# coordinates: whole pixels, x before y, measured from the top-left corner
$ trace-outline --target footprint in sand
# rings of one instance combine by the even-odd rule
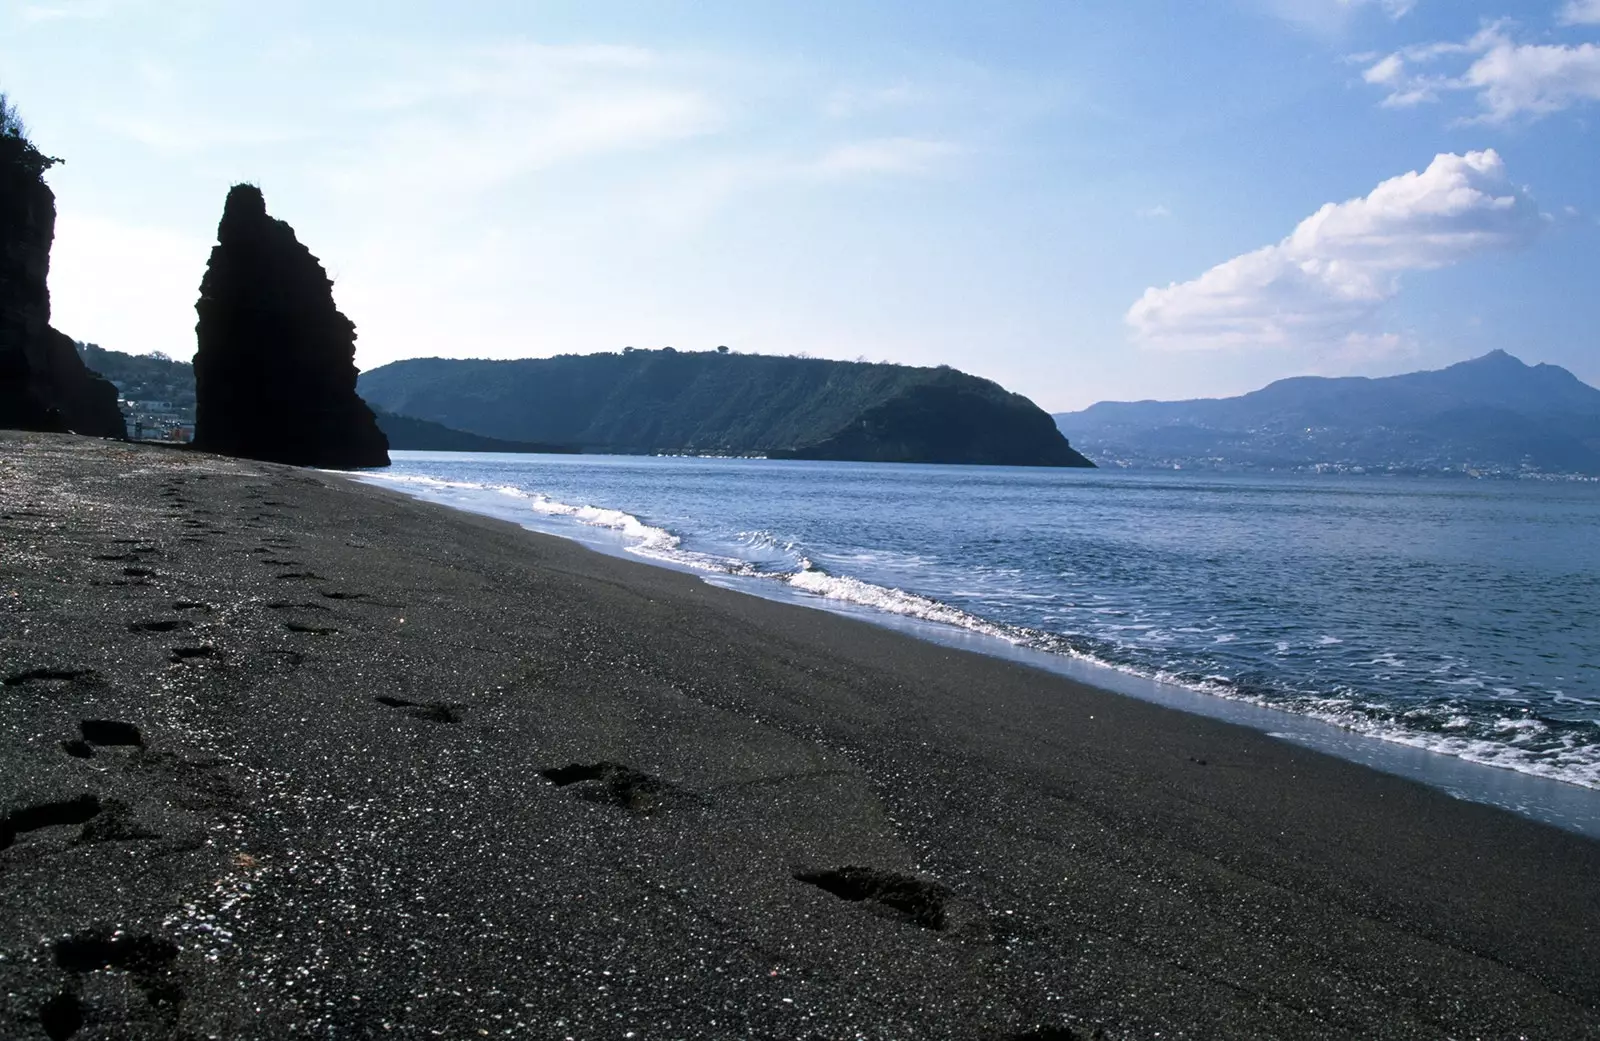
[[[404,709],[407,716],[431,722],[446,724],[457,724],[463,721],[465,710],[471,707],[463,704],[435,702],[421,703],[390,696],[378,696],[374,700],[380,704],[393,709]]]
[[[654,813],[670,800],[683,794],[681,789],[667,781],[624,764],[608,761],[584,764],[576,763],[540,771],[541,775],[558,787],[565,788],[575,786],[575,794],[587,801],[620,807],[634,813],[645,815]]]
[[[80,825],[90,820],[102,811],[101,800],[94,794],[86,793],[72,798],[31,804],[13,811],[0,820],[0,850],[12,845],[18,835],[50,827]]]
[[[939,931],[945,929],[947,922],[946,905],[952,894],[945,886],[911,876],[860,866],[849,865],[836,869],[802,870],[792,875],[796,880],[814,886],[846,901],[865,904],[871,909],[925,928]]]
[[[211,645],[197,645],[193,646],[172,647],[169,660],[174,664],[179,664],[187,661],[199,659],[210,659],[216,657],[216,649]]]
[[[158,619],[129,623],[128,629],[133,632],[158,633],[166,633],[193,628],[194,623],[187,619]]]

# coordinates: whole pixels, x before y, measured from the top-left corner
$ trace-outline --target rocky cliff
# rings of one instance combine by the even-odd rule
[[[915,386],[863,412],[858,419],[821,441],[791,450],[772,450],[773,458],[849,461],[1080,467],[1093,466],[1063,438],[1049,436],[1056,431],[1050,416],[1018,395],[1007,397],[984,394],[954,383]]]
[[[43,156],[19,133],[0,133],[0,427],[80,433],[121,438],[126,434],[115,387],[83,365],[72,340],[49,326],[50,304],[47,281],[56,214],[54,196],[42,175],[54,161]]]
[[[355,326],[333,303],[332,283],[318,259],[298,241],[291,226],[268,215],[260,188],[241,184],[230,189],[198,303],[198,349],[193,362],[196,384],[196,447],[224,454],[307,466],[354,468],[388,465],[388,443],[372,412],[356,393],[357,370],[354,365]]]

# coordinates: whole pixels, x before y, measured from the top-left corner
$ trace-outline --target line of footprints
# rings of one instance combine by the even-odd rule
[[[63,937],[51,946],[55,965],[74,975],[103,970],[124,972],[146,995],[153,1008],[174,1017],[184,997],[176,969],[180,948],[166,938],[103,927]],[[912,876],[855,864],[836,868],[795,870],[792,878],[880,915],[937,932],[950,928],[953,893],[944,885]],[[620,762],[571,763],[540,771],[546,780],[586,801],[645,817],[694,800],[693,792]],[[21,834],[49,827],[79,826],[76,842],[125,841],[160,837],[137,824],[129,807],[118,800],[87,794],[22,807],[0,818],[0,851],[12,846]],[[62,752],[76,758],[92,758],[101,747],[145,748],[144,736],[135,724],[112,719],[82,719],[78,736],[59,742]],[[39,1022],[51,1041],[65,1041],[81,1030],[87,1009],[71,990],[62,990],[39,1008]],[[393,696],[377,696],[376,703],[413,719],[446,726],[463,723],[469,704],[419,701]],[[152,585],[157,575],[144,559],[158,547],[119,538],[125,549],[96,558],[126,564],[114,585]],[[273,577],[281,581],[327,581],[299,562],[276,555],[294,546],[286,540],[266,537],[252,553],[261,564],[281,569]],[[92,681],[92,670],[43,668],[22,672],[0,681],[6,686]],[[196,623],[182,616],[129,623],[129,631],[143,634],[172,634],[192,630]],[[212,643],[172,646],[169,660],[175,664],[217,657]],[[1067,1028],[1050,1028],[1012,1035],[1009,1041],[1070,1041],[1083,1036]],[[283,625],[290,632],[319,636],[337,633],[337,628],[290,620]],[[215,523],[191,518],[183,523],[196,530],[186,541],[227,533]],[[271,610],[305,612],[328,611],[326,604],[278,601],[265,604]],[[163,493],[175,519],[190,502],[171,485]],[[331,601],[365,601],[368,594],[325,589],[320,596]],[[205,602],[178,600],[170,605],[179,614],[212,610]],[[261,499],[263,507],[287,504]]]

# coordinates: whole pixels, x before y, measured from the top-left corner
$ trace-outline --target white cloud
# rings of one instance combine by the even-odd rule
[[[1519,44],[1510,37],[1506,23],[1489,24],[1465,42],[1441,42],[1412,47],[1385,56],[1366,67],[1362,79],[1388,91],[1382,103],[1385,107],[1408,107],[1437,100],[1449,93],[1475,94],[1480,107],[1479,122],[1502,123],[1524,114],[1535,118],[1600,98],[1600,47],[1593,44]],[[1600,22],[1600,0],[1585,0],[1585,6],[1569,5],[1568,14],[1595,11],[1595,20]],[[1454,74],[1426,71],[1453,60],[1459,64]]]
[[[1156,204],[1156,205],[1140,208],[1135,211],[1135,215],[1144,219],[1157,219],[1166,218],[1171,216],[1171,210],[1166,206],[1162,204]]]
[[[1600,0],[1568,0],[1559,14],[1558,19],[1561,23],[1569,25],[1590,24],[1600,24]]]
[[[1404,62],[1398,54],[1391,54],[1378,61],[1363,72],[1363,78],[1366,82],[1379,85],[1393,85],[1401,79],[1404,71]]]
[[[1300,223],[1286,239],[1216,265],[1194,280],[1146,290],[1124,318],[1140,340],[1156,347],[1179,349],[1248,346],[1325,348],[1334,343],[1369,351],[1391,341],[1369,327],[1383,305],[1399,291],[1402,273],[1447,267],[1483,251],[1525,244],[1538,234],[1545,222],[1531,198],[1508,180],[1501,158],[1492,150],[1440,155],[1425,169],[1385,180],[1365,197],[1325,205]]]
[[[1600,46],[1586,43],[1577,46],[1500,44],[1478,59],[1466,73],[1465,79],[1469,86],[1478,90],[1487,118],[1492,121],[1503,121],[1521,113],[1541,115],[1559,111],[1578,102],[1600,100]]]

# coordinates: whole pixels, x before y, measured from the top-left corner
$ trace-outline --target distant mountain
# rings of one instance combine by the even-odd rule
[[[358,390],[372,405],[491,437],[573,445],[590,452],[761,455],[784,458],[1051,466],[1093,466],[1070,446],[1041,408],[993,383],[946,367],[927,368],[716,352],[681,352],[665,349],[511,361],[420,359],[397,362],[362,374]]]
[[[377,424],[388,438],[390,450],[478,452],[521,453],[571,453],[577,450],[563,446],[504,440],[465,432],[436,423],[375,409]]]
[[[1291,377],[1240,397],[1166,402],[1102,402],[1082,411],[1053,416],[1060,430],[1104,465],[1230,469],[1359,469],[1371,471],[1600,474],[1600,392],[1558,366],[1527,364],[1500,350],[1444,369],[1383,378]]]

